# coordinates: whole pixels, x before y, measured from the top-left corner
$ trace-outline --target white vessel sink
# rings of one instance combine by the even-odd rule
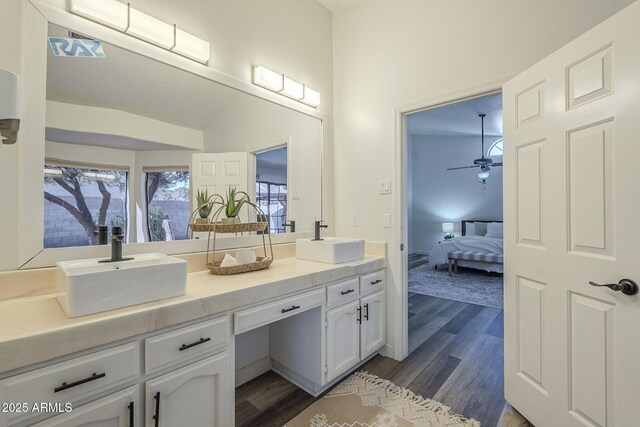
[[[137,255],[127,261],[100,263],[98,259],[58,262],[57,278],[58,301],[68,317],[76,317],[133,305],[186,294],[187,262],[178,258],[156,253]]]
[[[364,258],[364,248],[365,244],[364,240],[331,237],[317,241],[309,239],[296,239],[296,257],[301,259],[334,264],[357,260]]]

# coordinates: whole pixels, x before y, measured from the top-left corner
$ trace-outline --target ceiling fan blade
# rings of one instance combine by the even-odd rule
[[[499,167],[503,166],[503,163],[501,162],[497,163],[492,163],[491,165],[492,167],[497,166],[501,166]]]
[[[476,165],[472,166],[468,166],[460,167],[449,168],[446,170],[456,170],[460,169],[475,168],[479,167],[481,165]]]

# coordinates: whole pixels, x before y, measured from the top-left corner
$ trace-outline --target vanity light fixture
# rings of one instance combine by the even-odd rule
[[[263,66],[253,66],[253,83],[257,85],[311,106],[315,108],[320,104],[320,93],[306,86],[291,79],[283,74],[275,72]]]
[[[180,29],[175,25],[171,25],[131,7],[129,3],[122,3],[116,0],[70,0],[70,11],[75,14],[130,35],[201,63],[207,64],[210,58],[210,43],[199,38]]]

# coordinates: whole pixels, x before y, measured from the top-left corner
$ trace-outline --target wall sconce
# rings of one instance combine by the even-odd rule
[[[254,66],[253,71],[253,83],[257,85],[272,91],[306,104],[315,108],[320,104],[320,93],[306,86],[291,79],[283,74],[272,71],[262,66]]]
[[[20,77],[15,74],[4,70],[0,70],[0,138],[3,144],[16,144],[20,121],[19,88]]]
[[[77,15],[125,33],[193,60],[206,64],[210,58],[210,43],[192,35],[172,25],[159,20],[136,9],[127,4],[114,0],[72,0],[70,4],[70,11]]]

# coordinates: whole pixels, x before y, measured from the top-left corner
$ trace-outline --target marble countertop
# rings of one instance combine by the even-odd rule
[[[206,271],[192,272],[188,274],[186,295],[75,318],[67,318],[58,303],[54,294],[38,295],[0,301],[0,373],[9,371],[101,345],[209,316],[234,310],[357,275],[378,270],[386,267],[385,256],[367,255],[364,260],[334,265],[290,258],[276,259],[269,269],[231,276],[215,276]]]

